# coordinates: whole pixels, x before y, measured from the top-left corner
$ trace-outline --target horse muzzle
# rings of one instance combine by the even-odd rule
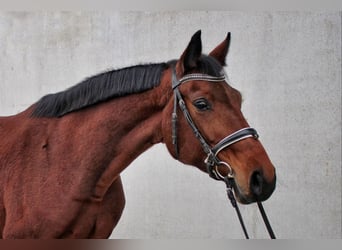
[[[261,172],[257,171],[256,171],[251,174],[247,188],[242,188],[237,181],[234,181],[234,185],[233,186],[236,197],[239,202],[243,204],[249,204],[255,202],[261,202],[267,200],[272,194],[275,189],[276,181],[276,175],[274,175],[274,178],[270,181],[267,180]]]

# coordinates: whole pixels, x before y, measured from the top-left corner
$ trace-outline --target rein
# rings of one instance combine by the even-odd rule
[[[177,160],[179,156],[177,130],[177,106],[179,106],[187,122],[193,131],[195,136],[199,141],[204,151],[207,156],[204,162],[205,162],[209,176],[216,180],[220,180],[225,182],[227,187],[227,195],[238,216],[240,223],[246,238],[249,239],[249,237],[233,192],[234,180],[234,173],[232,168],[227,162],[221,161],[218,157],[219,152],[235,143],[248,138],[253,138],[257,140],[259,136],[255,129],[249,127],[243,128],[227,136],[220,141],[213,147],[210,146],[200,132],[193,120],[186,106],[185,102],[179,89],[180,85],[189,81],[200,80],[198,81],[220,82],[225,80],[225,76],[223,75],[217,77],[199,73],[189,74],[184,76],[178,80],[176,75],[175,68],[172,68],[172,88],[174,92],[174,107],[172,115],[172,140]],[[263,219],[269,234],[272,239],[276,239],[261,202],[257,201],[258,206]],[[225,166],[228,170],[227,176],[222,176],[218,170],[218,166]]]

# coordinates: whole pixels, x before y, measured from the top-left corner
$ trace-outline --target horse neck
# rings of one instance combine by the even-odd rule
[[[85,182],[89,189],[92,185],[88,185],[92,182],[95,186],[95,190],[89,190],[92,194],[93,199],[101,199],[112,183],[129,164],[142,153],[153,145],[163,141],[162,132],[162,114],[165,106],[171,97],[172,93],[170,78],[170,72],[166,71],[161,78],[161,84],[157,87],[151,90],[138,94],[129,95],[124,97],[114,99],[91,107],[82,111],[76,112],[65,117],[65,122],[71,130],[81,137],[78,142],[83,150],[82,154],[87,158],[81,160],[87,164],[82,167],[97,173],[92,176],[97,176],[100,171],[102,177]],[[101,164],[92,164],[94,158],[100,159]]]

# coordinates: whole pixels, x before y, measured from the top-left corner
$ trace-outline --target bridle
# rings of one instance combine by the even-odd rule
[[[184,100],[180,92],[179,87],[182,84],[187,82],[196,80],[203,81],[216,82],[220,82],[225,80],[225,75],[217,76],[212,76],[198,73],[185,75],[185,76],[178,80],[174,69],[173,67],[172,80],[172,86],[174,93],[174,107],[172,115],[172,142],[174,146],[176,156],[177,160],[179,156],[178,146],[177,129],[177,103],[179,106],[187,122],[192,129],[196,137],[199,141],[204,151],[207,156],[205,162],[207,169],[209,175],[216,180],[224,180],[226,176],[222,176],[219,172],[217,168],[218,166],[223,165],[228,168],[228,176],[233,179],[234,175],[233,170],[230,165],[226,162],[221,161],[218,157],[219,152],[235,143],[240,141],[251,137],[258,140],[258,135],[256,130],[249,127],[241,129],[227,136],[220,141],[213,147],[210,146],[200,132],[193,120],[187,108]]]
[[[249,237],[245,226],[233,192],[234,178],[234,173],[232,167],[226,162],[220,160],[218,156],[219,152],[240,141],[249,138],[253,138],[257,140],[259,136],[256,130],[250,127],[243,128],[225,137],[212,147],[210,145],[203,136],[197,127],[192,118],[179,89],[180,85],[187,82],[196,80],[200,81],[217,82],[221,82],[225,80],[225,75],[223,74],[219,76],[214,76],[198,73],[187,74],[178,80],[177,77],[175,68],[173,66],[172,71],[172,87],[174,94],[174,106],[172,116],[172,143],[174,146],[175,156],[178,160],[179,156],[178,142],[177,129],[177,106],[179,106],[188,124],[191,128],[194,134],[201,144],[203,150],[207,156],[204,162],[205,162],[209,176],[217,180],[225,181],[227,188],[227,195],[236,211],[246,238],[248,239]],[[265,212],[262,206],[261,202],[257,202],[261,213],[271,238],[275,240],[275,236],[266,216]],[[222,176],[218,170],[218,166],[225,166],[228,170],[227,176]]]

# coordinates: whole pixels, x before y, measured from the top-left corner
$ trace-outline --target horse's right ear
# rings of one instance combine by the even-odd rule
[[[192,37],[187,47],[183,53],[176,66],[177,72],[179,75],[183,75],[187,73],[198,66],[198,62],[202,52],[201,31],[202,30],[198,30]]]

